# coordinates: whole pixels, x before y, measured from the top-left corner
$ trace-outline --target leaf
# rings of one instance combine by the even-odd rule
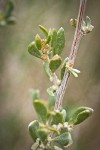
[[[41,54],[37,48],[36,49],[35,42],[33,42],[29,44],[28,48],[28,52],[32,55],[38,58],[41,58]]]
[[[61,54],[64,48],[65,44],[65,38],[64,29],[62,27],[58,30],[57,35],[57,42],[56,40],[57,44],[53,52],[54,55],[58,54],[59,56]]]
[[[48,34],[46,44],[49,44],[51,40],[52,33],[51,29],[50,29]]]
[[[52,125],[56,124],[57,125],[60,123],[64,123],[64,118],[62,113],[60,112],[54,112],[56,113],[52,115],[52,119],[51,124]]]
[[[34,100],[33,104],[35,109],[35,110],[43,123],[45,124],[47,120],[47,109],[43,101],[38,100]]]
[[[93,114],[93,109],[92,109],[88,107],[81,107],[77,108],[75,112],[71,115],[69,122],[68,120],[69,124],[75,125],[79,124],[85,120],[90,116],[91,116],[92,112]]]
[[[39,28],[42,30],[46,37],[48,37],[48,30],[44,27],[41,25],[39,25]]]
[[[79,124],[85,120],[92,114],[89,110],[86,110],[84,111],[79,114],[78,115],[74,123],[74,125],[75,125]]]
[[[52,141],[62,146],[67,146],[71,144],[72,144],[72,140],[70,132],[66,132],[52,139]]]
[[[52,78],[51,73],[51,71],[49,67],[49,63],[48,62],[44,62],[43,65],[44,69],[46,73],[49,78]]]
[[[53,49],[53,54],[55,50],[56,50],[57,44],[57,33],[56,29],[53,29],[52,33],[51,42],[51,46]]]
[[[6,11],[5,16],[6,19],[10,17],[12,14],[13,8],[14,10],[14,5],[12,1],[10,0],[8,2]]]
[[[41,128],[37,130],[37,135],[40,140],[44,142],[47,138],[48,137],[48,133],[49,133],[47,129]]]
[[[49,66],[52,72],[54,73],[59,67],[60,66],[62,61],[60,56],[56,55],[50,60],[50,62]]]
[[[30,89],[30,93],[32,97],[32,99],[33,101],[40,98],[40,94],[39,90],[36,90]]]
[[[37,137],[37,132],[36,134],[38,127],[39,129],[39,122],[36,120],[35,120],[31,122],[28,127],[29,132],[33,140],[36,141]]]
[[[61,81],[63,79],[66,68],[66,64],[68,61],[68,57],[66,58],[65,59],[63,62],[61,69]]]
[[[39,35],[37,34],[35,38],[35,41],[36,47],[39,49],[37,50],[41,50],[42,44],[41,43],[41,39]]]
[[[55,104],[56,98],[56,96],[50,96],[48,103],[48,108],[49,110],[53,110]]]

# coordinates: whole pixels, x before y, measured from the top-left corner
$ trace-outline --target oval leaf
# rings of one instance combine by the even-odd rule
[[[56,125],[60,123],[64,123],[64,118],[62,113],[60,112],[54,112],[56,113],[52,115],[52,118],[51,125],[57,124]]]
[[[28,48],[28,52],[32,55],[36,57],[41,58],[41,54],[37,48],[36,49],[35,42],[33,42],[29,44]]]
[[[53,50],[54,55],[56,50],[57,44],[57,33],[56,29],[53,29],[52,33],[51,42],[51,46],[53,49]]]
[[[69,132],[66,132],[52,139],[53,142],[58,144],[62,146],[67,146],[71,144],[72,144],[72,140],[71,135]]]
[[[34,141],[35,142],[37,138],[37,133],[36,132],[39,127],[39,122],[36,120],[35,120],[31,122],[28,127],[29,132],[31,136]]]
[[[47,119],[47,109],[43,101],[37,100],[36,99],[33,103],[35,109],[42,122],[45,124]]]
[[[93,112],[93,109],[92,109],[88,107],[79,107],[74,113],[74,115],[73,113],[69,121],[69,124],[75,125],[79,124],[89,117]]]
[[[49,66],[52,72],[54,73],[59,67],[60,66],[62,61],[60,56],[56,55],[50,60],[50,62]]]
[[[53,53],[55,54],[59,54],[57,55],[61,54],[64,48],[65,44],[65,38],[64,29],[62,27],[58,30],[57,35],[57,48],[55,52]]]
[[[79,124],[85,120],[90,116],[91,116],[92,112],[89,110],[84,110],[86,111],[81,111],[83,112],[79,113],[74,123],[74,125],[75,125]]]
[[[48,133],[49,133],[47,129],[41,128],[37,130],[37,135],[40,140],[44,142],[47,138],[48,137]]]
[[[56,55],[56,54],[60,55],[62,52],[64,48],[65,44],[65,38],[64,29],[61,27],[58,31],[58,32],[54,29],[52,33],[51,47],[53,48],[53,54]]]

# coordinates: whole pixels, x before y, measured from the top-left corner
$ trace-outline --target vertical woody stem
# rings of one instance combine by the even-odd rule
[[[69,58],[68,63],[72,65],[73,67],[75,59],[77,54],[78,46],[79,48],[80,41],[83,35],[82,32],[82,27],[83,19],[85,11],[86,3],[87,0],[80,0],[80,5],[78,14],[77,23],[76,29],[75,32],[73,41],[71,49],[69,56]],[[70,75],[70,73],[66,71],[65,72],[65,73],[61,84],[59,88],[56,93],[56,99],[55,106],[54,110],[61,110],[62,108],[62,103],[66,88],[67,88],[68,83]]]

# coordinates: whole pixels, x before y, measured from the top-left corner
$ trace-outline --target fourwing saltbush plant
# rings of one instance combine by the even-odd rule
[[[15,24],[15,18],[12,14],[13,12],[14,6],[13,2],[9,0],[7,3],[6,7],[4,11],[0,11],[0,27],[5,27],[3,26]]]
[[[52,86],[47,89],[47,93],[49,94],[49,98],[48,103],[47,103],[40,98],[39,90],[32,90],[31,92],[33,101],[33,105],[36,112],[38,116],[38,120],[35,120],[30,123],[28,127],[30,135],[31,136],[33,140],[33,144],[31,148],[31,149],[36,150],[63,150],[67,148],[68,146],[72,144],[72,138],[71,133],[75,126],[81,123],[89,117],[93,113],[93,109],[88,107],[84,107],[84,106],[77,108],[74,113],[70,116],[69,120],[66,119],[66,111],[62,106],[62,102],[64,94],[70,75],[72,75],[77,78],[80,71],[74,68],[74,62],[81,37],[92,31],[93,27],[91,24],[91,21],[89,17],[86,17],[86,21],[83,21],[83,17],[85,9],[86,1],[87,0],[81,0],[80,2],[80,6],[79,10],[78,17],[77,19],[71,19],[70,22],[72,26],[76,28],[73,42],[71,50],[69,57],[68,57],[63,60],[62,56],[61,58],[61,53],[62,53],[65,46],[65,32],[63,28],[57,29],[59,30],[54,29],[50,29],[48,30],[44,27],[40,25],[39,26],[43,33],[45,38],[41,38],[38,34],[35,36],[35,40],[31,43],[30,43],[28,47],[28,51],[33,57],[37,57],[39,60],[43,62],[43,66],[46,73],[49,79],[52,83]],[[56,70],[59,68],[60,75],[60,79],[59,79],[56,74]]]

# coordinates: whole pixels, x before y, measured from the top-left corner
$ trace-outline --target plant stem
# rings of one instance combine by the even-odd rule
[[[74,66],[74,62],[76,57],[78,48],[80,43],[80,41],[83,35],[82,31],[82,27],[83,19],[85,11],[86,3],[87,0],[80,0],[80,4],[78,16],[77,20],[77,24],[75,32],[73,41],[71,49],[69,56],[69,58],[68,63],[72,65],[73,66]],[[64,98],[65,91],[67,87],[70,75],[69,71],[68,73],[66,70],[61,84],[59,88],[56,93],[56,100],[54,110],[61,110],[62,108],[63,96]]]

